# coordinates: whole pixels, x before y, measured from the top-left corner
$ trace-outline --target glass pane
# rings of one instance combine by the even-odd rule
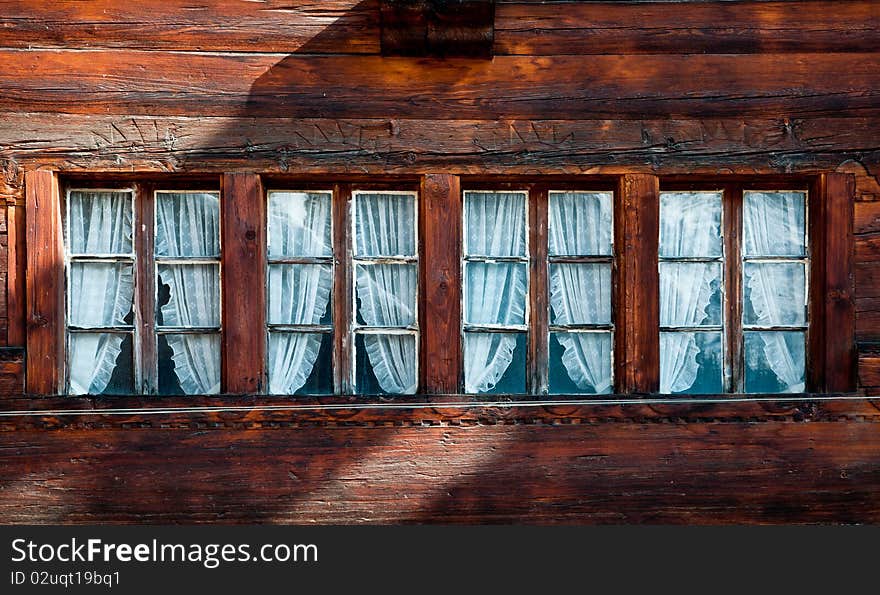
[[[467,262],[465,269],[466,278],[465,313],[465,322],[472,324],[499,324],[504,325],[525,324],[525,312],[527,281],[527,269],[525,263],[503,263]]]
[[[805,333],[797,331],[746,331],[744,335],[745,349],[745,391],[749,393],[797,393],[805,391]]]
[[[156,192],[156,255],[174,257],[218,257],[220,253],[219,228],[219,193],[196,192],[178,193]]]
[[[415,196],[411,194],[391,194],[378,192],[376,193],[355,194],[356,256],[380,257],[416,256]]]
[[[220,307],[219,264],[183,264],[165,265],[159,264],[158,269],[158,302],[157,325],[162,326],[193,327],[220,327]]]
[[[378,264],[374,265],[356,265],[357,304],[357,323],[366,326],[399,327],[414,325],[416,320],[417,267],[413,264]]]
[[[745,256],[805,256],[805,220],[806,192],[767,192],[745,191],[743,195],[743,215],[744,251]]]
[[[774,326],[806,325],[805,266],[800,263],[766,263],[744,262],[744,298],[743,323],[747,325]]]
[[[661,262],[659,266],[660,280],[660,320],[662,326],[692,327],[721,324],[722,293],[721,286],[722,263]]]
[[[333,342],[331,333],[306,333],[270,332],[268,360],[269,393],[275,395],[306,394],[333,394],[333,373],[332,362]]]
[[[722,255],[721,227],[722,193],[718,192],[662,192],[660,196],[660,243],[659,256],[664,257],[717,257]]]
[[[526,256],[525,230],[526,210],[526,192],[477,192],[467,191],[465,195],[465,225],[466,233],[465,254],[471,256]]]
[[[295,264],[291,265],[271,264],[268,268],[268,293],[269,311],[268,320],[269,324],[294,324],[303,325],[332,324],[332,313],[330,295],[333,282],[333,273],[331,265]]]
[[[268,193],[268,258],[295,257],[313,257],[332,256],[331,227],[331,212],[332,192],[283,192],[273,191]]]
[[[558,325],[599,324],[611,324],[611,264],[550,264],[550,290],[551,324]]]
[[[132,325],[132,314],[134,285],[133,268],[131,264],[115,262],[72,262],[70,265],[69,324],[78,327],[94,327]]]
[[[605,394],[612,392],[612,332],[555,332],[550,334],[549,359],[549,393],[554,394],[574,394],[578,393]]]
[[[355,353],[356,390],[357,394],[415,394],[417,387],[417,364],[416,337],[411,334],[364,334],[358,333],[355,337]]]
[[[69,393],[77,395],[84,394],[134,394],[133,356],[132,333],[71,333],[69,340]]]
[[[220,392],[220,333],[211,334],[167,334],[159,335],[158,363],[159,379],[159,393],[164,394],[216,394]]]
[[[68,239],[71,254],[105,255],[110,254],[131,254],[133,250],[132,227],[132,195],[129,191],[110,192],[72,191],[69,196]]]
[[[526,394],[526,365],[527,337],[526,333],[497,333],[465,332],[464,340],[465,392],[470,393],[509,394]]]
[[[612,255],[612,212],[613,194],[609,192],[549,192],[549,255],[575,256]]]
[[[723,392],[723,369],[721,332],[660,332],[660,353],[661,393],[668,394],[682,393],[701,394],[715,394]]]

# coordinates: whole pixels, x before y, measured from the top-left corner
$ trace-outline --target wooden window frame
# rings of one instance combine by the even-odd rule
[[[26,256],[25,295],[26,393],[37,396],[62,394],[65,386],[65,254],[62,216],[63,187],[135,187],[138,194],[156,186],[204,190],[221,190],[221,262],[222,394],[262,394],[266,376],[266,195],[263,188],[334,188],[334,208],[348,214],[352,187],[370,190],[418,190],[419,284],[419,384],[422,394],[460,394],[463,386],[461,332],[462,189],[503,189],[503,184],[544,186],[548,189],[614,190],[614,381],[615,393],[630,398],[657,393],[659,386],[659,296],[658,253],[660,176],[638,173],[609,176],[480,176],[443,173],[393,177],[330,175],[299,177],[252,173],[152,175],[94,172],[60,177],[58,172],[38,169],[25,171],[25,220]],[[854,312],[852,298],[853,253],[852,214],[855,186],[852,174],[822,173],[796,176],[663,176],[663,190],[687,185],[705,187],[749,184],[769,190],[777,182],[790,188],[796,180],[809,190],[810,310],[807,392],[826,394],[855,392]],[[334,328],[350,328],[352,284],[350,254],[334,254]],[[548,293],[533,289],[544,284],[532,269],[528,303],[533,312],[547,312]],[[335,385],[340,396],[353,394],[349,364],[335,367]],[[348,333],[335,333],[333,356],[344,363],[353,348]],[[152,269],[140,263],[136,278],[139,288],[153,288]],[[350,220],[333,229],[334,245],[347,245]],[[547,254],[537,249],[538,235],[529,235],[533,264]],[[139,260],[153,252],[136,240],[135,252]],[[540,230],[540,222],[531,218],[547,209],[531,209],[529,226]],[[151,323],[149,313],[143,311],[137,333]],[[533,341],[529,356],[535,362],[542,348]],[[141,338],[144,358],[156,357]],[[538,376],[531,386],[542,386]],[[535,336],[550,336],[539,329]]]

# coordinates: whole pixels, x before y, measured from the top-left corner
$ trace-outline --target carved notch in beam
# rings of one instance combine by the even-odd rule
[[[494,38],[494,22],[495,0],[380,0],[381,22],[381,53],[386,56],[464,56],[486,58],[491,58]]]

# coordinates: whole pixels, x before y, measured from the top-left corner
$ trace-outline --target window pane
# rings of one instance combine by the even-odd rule
[[[268,254],[270,258],[291,257],[319,257],[332,255],[331,230],[331,206],[332,192],[281,192],[273,191],[268,194]]]
[[[797,331],[745,331],[745,391],[751,393],[780,393],[801,392],[805,391],[805,333]]]
[[[465,267],[466,283],[465,310],[465,322],[472,324],[520,325],[525,323],[525,311],[527,280],[527,269],[525,263],[503,263],[467,262]]]
[[[721,312],[722,302],[721,279],[722,270],[721,263],[661,262],[659,266],[660,278],[660,320],[662,326],[670,326],[689,327],[721,324]]]
[[[599,393],[604,394],[612,391],[612,332],[555,332],[550,334],[549,371],[549,390],[551,394]]]
[[[613,194],[609,192],[549,192],[549,255],[575,256],[612,255],[612,210]]]
[[[356,391],[360,394],[415,394],[417,386],[417,364],[416,337],[411,334],[365,334],[357,333],[355,339],[356,355]]]
[[[743,321],[745,325],[778,326],[806,325],[805,266],[800,263],[766,263],[744,262],[744,298]]]
[[[133,253],[132,226],[132,195],[129,191],[111,192],[71,191],[69,197],[68,238],[71,254],[105,255],[110,254],[129,254]]]
[[[369,326],[402,327],[414,325],[416,321],[416,303],[417,267],[413,264],[378,264],[374,265],[356,265],[357,302],[357,324]]]
[[[269,394],[333,394],[333,375],[332,360],[333,342],[331,333],[310,333],[270,332],[268,362]]]
[[[158,305],[157,324],[161,326],[194,327],[220,327],[220,309],[219,264],[185,264],[163,265],[159,264],[158,269]]]
[[[611,264],[550,264],[550,288],[551,324],[558,325],[599,324],[611,324]]]
[[[715,394],[723,391],[722,345],[721,332],[660,332],[660,353],[661,393],[668,394],[681,393],[704,394]]]
[[[70,315],[69,324],[73,326],[86,327],[119,326],[132,324],[132,312],[134,285],[133,268],[131,264],[116,262],[71,262],[70,269],[69,311]]]
[[[158,364],[159,374],[159,390],[161,394],[216,394],[220,392],[220,333],[210,334],[164,334],[159,336],[159,360]]]
[[[69,341],[69,393],[74,395],[89,394],[132,394],[134,390],[133,359],[133,343],[131,333],[71,333]]]
[[[659,256],[664,257],[717,257],[722,255],[721,227],[722,193],[718,192],[662,192],[660,196],[660,243]]]
[[[220,253],[219,230],[219,193],[178,193],[156,192],[156,255],[174,257],[217,257]]]
[[[522,394],[526,393],[526,363],[527,337],[526,333],[499,333],[465,332],[464,340],[465,389],[467,393]]]
[[[415,198],[414,194],[391,194],[378,192],[376,193],[355,193],[355,223],[356,229],[355,256],[372,257],[416,256]]]
[[[269,308],[268,322],[272,324],[311,325],[332,323],[332,312],[330,306],[330,296],[333,279],[333,274],[331,265],[315,264],[295,264],[291,265],[269,264],[268,292]]]
[[[805,214],[806,192],[765,192],[745,191],[743,195],[743,215],[744,255],[749,256],[805,256]]]
[[[526,192],[475,192],[467,191],[465,195],[465,222],[466,236],[465,251],[467,256],[526,256],[525,230],[526,205]]]

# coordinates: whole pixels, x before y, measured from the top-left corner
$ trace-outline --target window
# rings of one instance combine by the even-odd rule
[[[68,393],[75,394],[130,394],[134,393],[187,394],[220,393],[220,369],[219,192],[116,189],[70,189],[66,196],[67,322]],[[153,291],[135,291],[155,275]],[[150,250],[136,250],[136,246],[152,246]]]
[[[346,186],[336,190],[268,191],[268,377],[270,394],[332,394],[352,387],[357,394],[415,394],[418,383],[418,247],[417,194],[411,191],[350,189]],[[351,298],[341,295],[334,279],[350,271]],[[342,333],[341,349],[334,358],[334,333]],[[352,304],[350,309],[334,309],[334,300]],[[334,369],[339,367],[341,382],[334,386]],[[334,226],[351,234],[334,236]],[[352,225],[347,229],[344,218],[349,211]],[[351,196],[350,212],[345,206]],[[334,260],[342,266],[338,272]]]
[[[529,190],[467,190],[463,193],[464,209],[463,292],[463,343],[465,391],[469,393],[593,394],[613,392],[613,337],[612,296],[613,249],[613,191],[554,190],[533,185]]]
[[[730,187],[722,190],[662,192],[660,196],[660,389],[662,393],[701,393],[738,392],[759,393],[804,392],[806,375],[808,285],[807,190],[754,190]]]

